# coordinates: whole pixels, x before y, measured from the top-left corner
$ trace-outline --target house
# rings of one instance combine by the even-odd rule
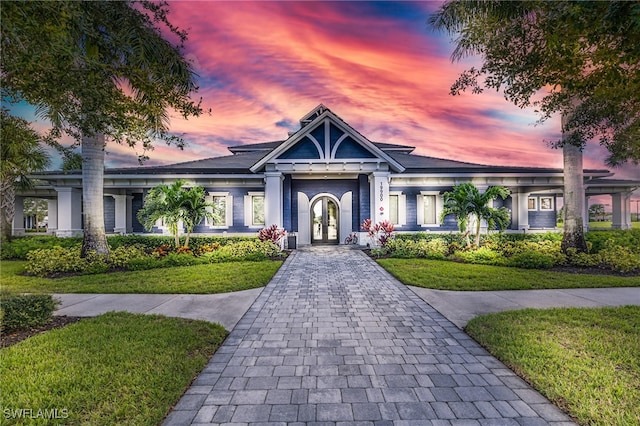
[[[209,200],[216,204],[222,213],[219,222],[202,222],[194,232],[225,235],[254,234],[262,227],[276,224],[297,236],[298,244],[339,244],[352,232],[358,232],[363,221],[370,218],[375,222],[390,220],[400,232],[432,231],[457,231],[455,217],[448,217],[441,221],[440,214],[443,207],[442,194],[461,182],[471,182],[482,190],[495,185],[507,186],[511,191],[511,197],[493,202],[495,207],[503,205],[511,211],[510,230],[517,231],[555,229],[558,210],[558,199],[563,195],[563,169],[482,165],[413,154],[414,147],[371,141],[322,104],[300,119],[300,129],[289,134],[286,140],[230,147],[231,155],[161,166],[106,169],[104,177],[105,227],[108,233],[146,233],[135,214],[142,207],[145,194],[154,186],[181,178],[191,185],[202,185],[207,191]],[[21,203],[26,195],[49,199],[49,230],[60,236],[78,235],[82,233],[81,171],[67,173],[47,172],[34,176],[44,183],[32,191],[20,193],[16,201],[16,224],[23,223]],[[627,229],[631,227],[630,195],[640,182],[608,179],[614,174],[606,170],[584,170],[586,196],[611,194],[614,228]],[[154,233],[165,232],[161,222]],[[15,227],[14,232],[18,235],[25,230]],[[585,202],[585,224],[587,220],[587,202]]]

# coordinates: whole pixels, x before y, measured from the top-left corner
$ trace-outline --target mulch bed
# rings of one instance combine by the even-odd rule
[[[47,331],[64,327],[65,326],[77,322],[83,318],[81,317],[67,316],[53,316],[49,322],[41,326],[7,333],[3,332],[0,336],[0,348],[8,347],[28,338]]]

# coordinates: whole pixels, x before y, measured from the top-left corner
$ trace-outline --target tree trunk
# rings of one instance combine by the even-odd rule
[[[570,248],[574,248],[579,252],[587,252],[587,247],[584,235],[584,225],[583,221],[584,201],[585,194],[584,187],[582,157],[582,151],[580,147],[566,143],[563,147],[564,175],[564,215],[563,238],[561,246],[564,253]]]
[[[89,251],[94,251],[100,254],[108,256],[109,251],[104,224],[104,208],[103,199],[105,144],[105,140],[104,135],[100,134],[95,136],[83,138],[81,151],[82,159],[83,203],[84,235],[81,256],[84,257]]]
[[[478,249],[480,246],[480,240],[481,224],[481,220],[480,216],[477,216],[476,219],[476,229],[475,244]]]
[[[0,236],[3,241],[10,241],[12,238],[12,229],[15,205],[15,192],[14,181],[11,179],[3,179],[0,183]]]

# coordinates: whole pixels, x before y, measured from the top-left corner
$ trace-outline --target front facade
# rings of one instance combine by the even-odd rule
[[[275,224],[296,236],[298,244],[338,244],[353,232],[361,232],[360,226],[365,219],[392,221],[399,232],[449,232],[457,230],[455,217],[439,218],[443,205],[442,194],[462,182],[471,182],[482,191],[490,186],[500,185],[511,189],[510,198],[493,202],[496,207],[503,205],[511,211],[510,229],[516,231],[555,229],[559,199],[563,189],[563,169],[490,166],[415,155],[413,147],[371,142],[322,104],[300,119],[300,129],[281,141],[231,147],[231,155],[156,167],[106,169],[104,178],[105,226],[108,233],[146,233],[136,216],[148,191],[155,186],[181,179],[206,189],[209,200],[219,207],[220,220],[214,223],[203,222],[194,230],[199,233],[232,235],[245,234],[254,235],[261,228]],[[61,236],[82,234],[82,180],[80,171],[71,173],[49,172],[37,176],[44,184],[17,197],[14,224],[23,224],[22,201],[26,196],[49,199],[49,231]],[[627,229],[631,227],[630,196],[640,182],[605,179],[614,175],[606,170],[584,170],[586,196],[611,194],[614,228]],[[153,233],[167,232],[159,221]],[[21,234],[25,229],[14,225],[14,234]]]

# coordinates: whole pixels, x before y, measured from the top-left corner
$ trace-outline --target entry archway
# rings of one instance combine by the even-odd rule
[[[323,195],[316,198],[311,204],[310,212],[311,218],[311,244],[339,244],[339,205],[337,200],[327,195]]]

